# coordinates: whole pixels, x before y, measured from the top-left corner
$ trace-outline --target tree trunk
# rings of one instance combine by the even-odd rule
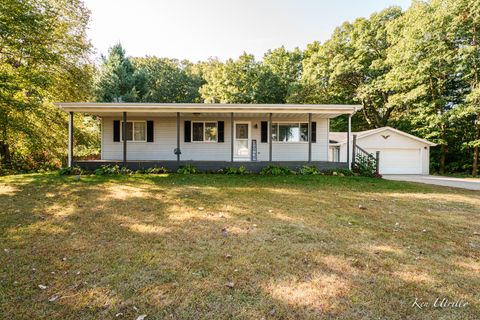
[[[7,130],[8,122],[8,118],[6,114],[4,114],[2,118],[3,118],[2,129],[2,136],[0,142],[0,161],[4,164],[11,164],[11,156],[9,148],[8,140],[8,128]]]
[[[478,172],[478,160],[479,150],[478,146],[475,146],[474,149],[474,153],[472,169],[472,174],[473,176],[477,176]]]
[[[446,151],[446,147],[445,145],[441,145],[441,151],[439,165],[439,172],[440,174],[444,174],[445,172],[445,163]]]
[[[475,176],[478,174],[478,166],[479,148],[477,143],[474,149],[474,153],[472,167],[472,175]],[[477,33],[477,27],[475,23],[473,23],[472,37],[472,45],[476,50],[474,51],[478,52]],[[479,79],[478,66],[476,63],[473,68],[474,72],[474,82],[472,86],[473,91],[479,84]],[[477,141],[480,140],[480,111],[477,112],[476,127],[476,136],[475,138]],[[480,100],[477,98],[475,101],[475,107],[479,108],[479,104]]]
[[[474,152],[472,168],[472,174],[473,176],[477,176],[478,172],[478,164],[479,152],[479,148],[477,144],[474,148]],[[476,132],[476,139],[477,141],[480,140],[480,111],[477,115]]]
[[[2,163],[6,164],[10,164],[11,162],[11,158],[10,154],[9,147],[8,143],[5,141],[0,141],[0,158]]]

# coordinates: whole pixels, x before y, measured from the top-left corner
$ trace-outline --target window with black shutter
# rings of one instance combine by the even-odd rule
[[[191,121],[184,121],[184,142],[191,142]]]
[[[114,120],[113,123],[113,141],[116,142],[120,142],[120,120]]]
[[[154,142],[154,121],[149,120],[148,122],[147,120],[147,142]]]
[[[316,126],[317,128],[316,124],[317,124],[316,122],[312,122],[311,125],[311,141],[312,143],[316,143]]]
[[[268,122],[266,121],[262,121],[261,124],[261,143],[267,143],[268,141]]]
[[[219,142],[223,143],[224,141],[224,121],[218,121],[218,126],[217,124],[218,130],[218,135],[217,142]]]

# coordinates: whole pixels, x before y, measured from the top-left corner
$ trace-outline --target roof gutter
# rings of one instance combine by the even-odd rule
[[[55,103],[59,108],[67,112],[103,112],[107,113],[112,112],[154,112],[156,113],[179,112],[193,113],[198,112],[212,112],[225,113],[236,112],[267,113],[272,112],[279,113],[302,113],[325,114],[353,114],[362,107],[355,105],[336,105],[288,104],[188,104],[179,104],[175,103],[169,104],[137,103]]]

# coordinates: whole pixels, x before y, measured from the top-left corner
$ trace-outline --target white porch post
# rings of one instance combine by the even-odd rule
[[[176,151],[177,161],[178,162],[180,161],[180,157],[181,153],[180,148],[180,112],[177,112],[176,117],[176,130],[177,148],[175,151]]]
[[[127,137],[126,133],[127,121],[127,112],[123,112],[123,123],[122,128],[123,146],[123,166],[126,167],[127,165]]]
[[[231,145],[231,162],[235,161],[234,160],[234,113],[232,112],[230,116],[231,126],[230,125],[231,131],[230,133],[231,137],[230,141]]]
[[[351,120],[352,116],[351,113],[348,117],[348,122],[347,139],[347,160],[348,168],[351,169],[350,152],[350,144],[351,126]]]
[[[273,125],[272,120],[272,113],[270,113],[269,116],[269,131],[268,129],[269,136],[269,140],[268,138],[269,144],[269,162],[272,162],[272,146],[273,134],[272,129]]]
[[[69,111],[68,135],[68,164],[67,162],[68,167],[71,167],[73,163],[73,127],[74,113]]]
[[[309,113],[308,116],[308,162],[311,162],[312,160],[312,113]]]

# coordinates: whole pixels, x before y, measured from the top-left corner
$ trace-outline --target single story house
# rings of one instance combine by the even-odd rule
[[[69,133],[68,164],[81,166],[93,169],[103,164],[120,164],[133,169],[155,166],[163,166],[173,170],[185,164],[192,164],[203,170],[216,170],[227,167],[244,165],[248,170],[256,171],[270,163],[294,168],[307,163],[313,164],[322,169],[341,168],[348,168],[348,157],[341,161],[329,161],[329,119],[342,115],[349,115],[349,118],[362,107],[358,105],[249,104],[200,104],[178,103],[58,103],[57,106],[69,114]],[[101,160],[82,161],[75,159],[73,152],[73,118],[75,113],[84,113],[101,117]]]
[[[357,132],[351,134],[356,140],[355,144],[362,149],[369,153],[374,154],[379,151],[379,174],[429,174],[429,161],[430,147],[436,145],[428,140],[419,138],[407,133],[387,126],[381,128]],[[346,161],[348,152],[347,141],[348,132],[331,132],[329,136],[330,143],[329,152],[329,161]],[[351,143],[350,152],[353,152],[352,148],[355,143]]]

